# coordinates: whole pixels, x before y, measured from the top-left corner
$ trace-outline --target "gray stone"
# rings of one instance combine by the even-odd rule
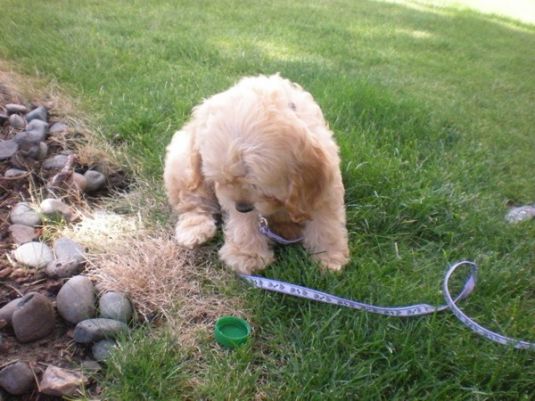
[[[75,260],[65,261],[58,260],[54,260],[48,264],[45,269],[45,274],[50,277],[57,278],[64,278],[71,277],[78,274],[82,272],[83,268],[83,264]]]
[[[61,122],[55,122],[50,128],[49,133],[52,135],[59,134],[67,131],[68,130],[68,126],[65,124]]]
[[[54,259],[52,252],[49,247],[45,244],[40,242],[27,242],[16,249],[13,254],[15,258],[18,262],[28,266],[36,268],[40,268],[44,267]]]
[[[30,122],[36,119],[40,120],[45,122],[48,121],[48,112],[46,108],[42,106],[40,106],[27,113],[25,117],[28,122]]]
[[[15,135],[15,141],[18,141],[18,151],[21,156],[26,158],[30,158],[41,161],[45,159],[48,153],[48,145],[43,141],[39,142],[40,135],[35,136],[31,133],[23,132]]]
[[[70,277],[81,272],[84,263],[86,259],[84,249],[77,243],[67,238],[63,237],[55,241],[54,250],[57,259],[48,264],[45,270],[46,274],[51,277]],[[84,318],[91,317],[84,315]]]
[[[32,227],[19,224],[13,224],[8,227],[8,230],[12,239],[14,243],[21,245],[34,240],[39,236],[35,229]]]
[[[5,305],[1,308],[0,309],[0,320],[5,320],[8,324],[12,324],[11,323],[12,316],[16,309],[19,302],[24,300],[28,298],[30,294],[26,294],[28,295],[14,299]]]
[[[26,202],[19,202],[12,210],[10,214],[10,219],[12,223],[16,224],[20,224],[30,226],[38,226],[41,222],[41,218],[39,214]]]
[[[78,371],[68,370],[54,366],[49,365],[45,371],[39,385],[40,392],[48,395],[60,397],[65,396],[72,396],[88,382],[84,375]]]
[[[68,155],[59,154],[48,158],[43,162],[41,167],[46,170],[59,170],[63,168],[66,164],[68,159]]]
[[[85,344],[92,343],[107,338],[113,338],[128,331],[128,327],[125,323],[110,319],[99,318],[81,321],[77,324],[74,331],[74,341]]]
[[[11,127],[18,130],[20,129],[24,129],[26,125],[26,120],[25,122],[24,118],[17,114],[12,114],[9,118],[9,123]]]
[[[24,175],[28,173],[27,171],[15,168],[9,168],[11,169],[7,169],[4,173],[4,177],[7,178],[12,178]]]
[[[517,223],[535,218],[535,205],[527,205],[525,206],[517,207],[510,209],[505,218],[510,223]]]
[[[131,304],[127,297],[123,294],[116,292],[109,292],[102,295],[99,301],[100,316],[104,318],[108,318],[128,323],[132,317],[133,312]]]
[[[3,368],[0,372],[0,387],[4,388],[9,393],[12,395],[22,395],[30,392],[34,386],[34,376],[32,371],[28,364],[23,362],[18,361]]]
[[[78,173],[73,173],[72,178],[73,182],[75,186],[79,191],[84,192],[86,191],[87,185],[87,181],[86,177]]]
[[[23,114],[27,113],[28,111],[27,107],[20,104],[10,103],[5,105],[5,108],[8,114],[20,113]]]
[[[24,144],[30,144],[32,143],[32,139],[30,135],[25,131],[21,131],[16,134],[13,140],[19,145]]]
[[[101,370],[102,370],[102,367],[97,361],[89,359],[84,361],[80,364],[81,371],[89,375],[95,374]]]
[[[33,120],[26,126],[25,131],[17,133],[14,139],[19,145],[25,143],[38,143],[45,140],[48,132],[48,123],[40,120]]]
[[[87,170],[84,175],[85,179],[86,177],[87,184],[85,188],[85,192],[93,192],[103,187],[106,181],[106,177],[101,172],[94,170]]]
[[[38,160],[40,152],[41,151],[39,143],[35,143],[27,142],[28,143],[23,143],[19,144],[19,148],[18,153],[21,156],[25,158],[30,158],[36,160]]]
[[[33,120],[28,123],[28,124],[25,129],[26,132],[30,133],[37,138],[37,137],[41,137],[40,141],[45,140],[48,133],[49,124],[47,122],[39,120]]]
[[[92,348],[92,352],[93,358],[97,361],[104,361],[107,359],[116,343],[114,340],[108,339],[103,339],[93,344]]]
[[[56,304],[59,314],[66,320],[75,324],[81,321],[94,317],[96,310],[96,299],[94,287],[90,279],[84,276],[79,275],[71,278],[63,285],[57,295]]]
[[[74,241],[70,239],[65,237],[60,237],[54,244],[54,251],[57,260],[66,261],[74,261],[82,263],[86,260],[85,252],[82,246]]]
[[[57,216],[58,215],[63,217],[67,221],[71,221],[74,217],[75,214],[73,209],[69,206],[58,199],[50,198],[46,198],[48,199],[43,200],[40,205],[41,213],[51,217]]]
[[[0,160],[5,160],[10,158],[17,152],[18,148],[18,144],[13,140],[0,140]]]
[[[45,337],[54,331],[55,325],[55,314],[53,306],[50,300],[44,295],[37,293],[29,293],[16,305],[16,309],[13,313],[11,323],[16,337],[19,342],[24,343],[34,341]]]
[[[39,145],[39,151],[37,155],[37,159],[41,161],[45,159],[47,157],[48,151],[48,146],[46,142],[40,142]]]

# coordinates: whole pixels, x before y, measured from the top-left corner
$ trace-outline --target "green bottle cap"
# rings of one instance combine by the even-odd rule
[[[223,316],[216,321],[215,328],[215,337],[217,342],[224,347],[233,348],[246,342],[251,335],[251,328],[248,322],[240,318],[232,316]]]

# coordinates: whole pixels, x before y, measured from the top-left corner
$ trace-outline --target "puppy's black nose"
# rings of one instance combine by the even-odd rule
[[[247,213],[253,210],[254,208],[254,206],[248,203],[242,202],[237,202],[235,206],[236,210],[242,213]]]

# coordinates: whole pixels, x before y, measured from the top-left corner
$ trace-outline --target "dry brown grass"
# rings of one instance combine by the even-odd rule
[[[152,321],[159,318],[164,318],[183,345],[194,346],[198,336],[208,331],[219,316],[230,314],[245,316],[240,300],[223,296],[215,290],[218,286],[224,286],[232,277],[231,273],[214,267],[205,251],[193,251],[179,248],[171,238],[161,233],[135,235],[117,242],[101,254],[93,256],[89,273],[97,282],[100,290],[120,291],[128,294],[133,303],[138,314],[146,321]]]
[[[147,183],[138,182],[135,191],[118,195],[101,203],[105,209],[95,210],[85,215],[77,224],[63,228],[62,234],[80,243],[88,250],[89,274],[96,280],[100,291],[112,290],[126,293],[131,299],[141,319],[145,321],[165,320],[182,345],[195,346],[196,340],[210,330],[217,317],[228,314],[246,317],[242,300],[219,294],[216,288],[228,286],[228,282],[233,279],[232,273],[217,267],[211,261],[213,257],[210,249],[191,251],[179,248],[170,236],[171,228],[166,222],[163,228],[146,215],[155,209],[168,218],[169,208],[149,191],[152,186]],[[120,214],[112,210],[126,211]]]
[[[207,334],[219,316],[230,314],[247,317],[242,300],[221,294],[216,289],[220,287],[226,287],[233,276],[231,272],[219,268],[212,263],[211,249],[190,251],[181,248],[171,239],[168,228],[144,227],[144,217],[135,214],[123,215],[100,210],[84,217],[78,224],[64,229],[62,234],[84,245],[88,250],[88,273],[97,283],[98,291],[120,291],[129,296],[141,320],[151,322],[164,320],[183,346],[195,347],[198,337]]]

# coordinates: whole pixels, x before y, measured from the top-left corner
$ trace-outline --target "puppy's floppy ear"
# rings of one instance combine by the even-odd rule
[[[297,141],[294,151],[295,164],[289,180],[289,195],[285,202],[285,206],[293,222],[300,223],[311,217],[311,212],[316,206],[322,195],[326,189],[331,178],[330,170],[327,157],[321,147],[315,141],[315,140],[304,132],[299,141]]]

